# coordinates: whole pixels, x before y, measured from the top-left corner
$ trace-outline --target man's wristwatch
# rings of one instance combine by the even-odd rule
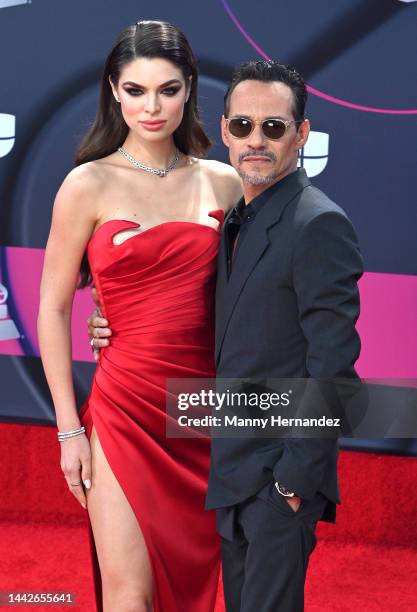
[[[275,486],[277,490],[282,496],[290,498],[295,497],[295,493],[291,491],[282,485],[277,482],[275,482]]]

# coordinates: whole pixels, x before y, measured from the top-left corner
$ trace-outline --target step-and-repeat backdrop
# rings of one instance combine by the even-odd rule
[[[13,422],[54,423],[54,412],[40,362],[36,331],[40,278],[54,195],[64,177],[73,165],[73,150],[95,114],[99,79],[103,61],[118,33],[128,25],[142,18],[169,20],[185,31],[199,59],[201,74],[200,103],[205,124],[216,145],[209,156],[227,162],[227,152],[220,140],[219,123],[225,86],[234,65],[258,57],[278,59],[296,66],[305,77],[309,88],[308,114],[313,132],[299,159],[314,183],[346,210],[358,231],[367,271],[361,282],[362,313],[358,326],[362,341],[362,352],[358,365],[360,375],[388,384],[393,390],[414,387],[417,376],[417,191],[416,187],[417,97],[416,60],[417,56],[417,2],[396,0],[314,0],[263,0],[257,3],[246,0],[183,0],[174,4],[168,0],[109,2],[98,0],[64,2],[60,0],[0,0],[0,59],[2,83],[0,97],[0,420]],[[86,290],[76,296],[73,320],[74,377],[79,401],[86,397],[94,367],[84,324],[93,305]],[[347,445],[416,453],[417,446],[412,439],[350,441]]]

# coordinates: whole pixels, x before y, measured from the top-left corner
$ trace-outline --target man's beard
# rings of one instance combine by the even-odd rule
[[[255,155],[253,151],[242,151],[239,156],[238,160],[239,164],[237,170],[237,171],[243,182],[253,185],[263,185],[267,184],[272,183],[278,179],[279,175],[277,172],[273,172],[267,175],[263,175],[259,173],[249,174],[241,169],[241,164],[243,160],[247,157]],[[276,155],[270,151],[263,151],[258,153],[268,158],[275,163],[277,160]]]
[[[243,182],[253,185],[263,185],[267,184],[272,183],[279,177],[279,174],[275,172],[265,176],[260,174],[249,174],[239,169],[238,173],[241,178]]]

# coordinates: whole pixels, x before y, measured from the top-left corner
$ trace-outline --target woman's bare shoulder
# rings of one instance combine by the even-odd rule
[[[62,190],[69,194],[79,195],[83,193],[87,195],[99,188],[103,178],[104,173],[98,162],[92,161],[78,166],[69,172],[62,183],[60,191]]]
[[[199,162],[203,170],[217,178],[228,178],[232,181],[235,181],[236,185],[240,181],[240,177],[234,168],[229,164],[212,159],[200,159]]]
[[[85,198],[95,197],[101,194],[112,181],[111,164],[107,163],[103,163],[103,160],[96,160],[81,164],[70,171],[65,178],[61,186],[61,190],[75,197],[81,196]]]
[[[66,190],[77,192],[85,192],[86,195],[99,189],[105,181],[106,174],[104,165],[98,161],[92,161],[80,165],[71,170],[66,176],[61,186]]]
[[[106,179],[104,168],[96,162],[92,161],[78,166],[71,170],[64,179],[58,191],[55,201],[54,208],[63,211],[67,210],[73,214],[78,214],[92,218],[97,216],[99,197],[105,187]]]
[[[213,188],[218,196],[219,206],[226,211],[233,207],[242,196],[242,185],[241,180],[237,172],[231,165],[215,160],[200,160],[201,168],[207,175],[213,186]]]

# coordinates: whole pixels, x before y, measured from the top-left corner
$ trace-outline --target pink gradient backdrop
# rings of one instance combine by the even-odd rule
[[[358,329],[362,342],[362,350],[358,365],[358,371],[364,378],[417,378],[417,276],[374,273],[366,273],[360,281],[361,303],[361,316],[358,322]],[[44,250],[38,249],[6,247],[6,257],[9,279],[9,304],[13,296],[21,321],[15,321],[34,348],[33,355],[40,355],[36,334],[36,321],[39,304],[39,288],[43,262]],[[88,290],[77,291],[75,299],[72,318],[73,340],[73,359],[81,361],[92,361],[91,351],[86,335],[86,319],[94,307]],[[23,354],[18,341],[0,341],[0,354],[19,355]]]
[[[10,304],[12,295],[15,302],[20,320],[20,332],[24,334],[34,348],[33,355],[39,355],[39,348],[37,338],[36,323],[39,306],[39,290],[42,272],[44,253],[44,249],[35,249],[12,247],[6,247],[6,256],[8,275],[11,280],[6,286],[9,292],[8,304]],[[73,359],[81,361],[93,361],[92,356],[86,333],[86,321],[94,306],[88,290],[77,291],[74,302],[72,317]],[[24,355],[17,341],[2,341],[0,345],[0,354]],[[19,329],[19,321],[15,322]]]

